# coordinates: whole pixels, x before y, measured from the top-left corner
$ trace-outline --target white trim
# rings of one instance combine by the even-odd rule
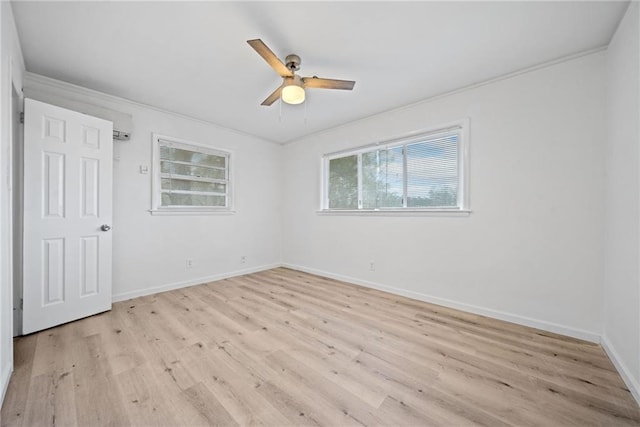
[[[357,206],[358,210],[362,209],[364,200],[363,193],[363,168],[362,153],[358,153],[356,158],[357,174]],[[327,188],[327,194],[329,191],[329,163],[327,163],[327,169],[323,173],[326,178],[322,180]],[[325,209],[328,209],[330,201],[327,197],[327,204],[321,207]],[[403,160],[405,158],[403,150]],[[330,160],[327,158],[327,162]],[[403,193],[403,199],[405,194]]]
[[[536,65],[518,70],[514,72],[468,85],[460,88],[444,92],[434,95],[413,103],[379,112],[341,124],[328,128],[309,133],[280,143],[282,145],[286,145],[302,143],[309,137],[313,137],[327,133],[388,114],[392,112],[397,112],[413,108],[421,105],[430,103],[454,95],[479,88],[484,86],[517,77],[524,74],[546,68],[607,50],[608,44],[599,47],[564,56]]]
[[[402,202],[402,208],[407,210],[408,206],[408,192],[409,188],[408,183],[409,175],[408,170],[407,149],[407,145],[402,145],[402,189],[403,193]],[[457,161],[458,171],[458,177],[460,180],[460,165],[461,165],[459,153],[460,150],[458,150],[458,157]],[[465,206],[460,206],[460,203],[458,203],[458,207],[462,208]],[[460,183],[457,187],[460,188]]]
[[[8,90],[7,99],[3,101],[2,110],[8,102],[8,137],[6,151],[0,152],[0,164],[4,163],[7,169],[1,172],[6,175],[7,187],[0,190],[0,194],[5,193],[8,202],[6,208],[2,206],[7,212],[7,229],[8,233],[3,243],[7,246],[0,248],[0,252],[7,260],[7,283],[1,283],[8,288],[7,301],[1,301],[0,313],[5,317],[4,310],[9,308],[10,312],[8,316],[9,324],[3,325],[1,333],[3,340],[6,333],[9,337],[8,349],[4,349],[7,353],[8,358],[6,362],[1,356],[0,361],[6,366],[0,366],[2,370],[0,378],[0,408],[2,405],[7,391],[14,365],[14,345],[13,341],[14,331],[14,256],[15,242],[13,238],[15,224],[13,199],[16,189],[13,181],[15,152],[13,152],[14,140],[16,130],[14,124],[13,93],[15,84],[14,71],[14,59],[12,54],[8,56],[7,78]],[[19,97],[22,95],[21,91],[16,91]],[[8,253],[4,254],[5,247],[8,249]],[[3,113],[2,118],[7,117]],[[4,277],[4,271],[0,277]],[[14,21],[13,16],[10,21]]]
[[[235,210],[225,209],[214,210],[214,208],[198,210],[194,208],[171,208],[169,209],[151,209],[147,211],[152,215],[157,216],[165,216],[188,215],[233,215],[237,212]]]
[[[224,126],[208,120],[193,117],[166,109],[120,97],[80,86],[27,71],[25,73],[24,84],[28,89],[32,89],[28,83],[32,82],[36,84],[74,93],[89,96],[99,100],[110,102],[126,104],[139,108],[149,109],[179,118],[189,120],[194,122],[213,126],[219,129],[235,133],[239,135],[252,137],[263,141],[278,145],[283,145],[281,143],[253,134],[237,129]]]
[[[163,142],[168,144],[175,145],[179,148],[189,150],[194,147],[201,148],[204,153],[213,155],[220,156],[230,155],[231,151],[227,150],[216,148],[210,145],[181,138],[166,135],[157,133],[152,133],[155,142]],[[224,169],[219,167],[203,166],[213,168]]]
[[[11,195],[12,235],[11,253],[12,257],[11,264],[12,273],[11,294],[11,302],[13,310],[12,319],[12,337],[22,335],[22,307],[19,306],[18,302],[22,297],[22,285],[21,268],[15,269],[13,264],[19,256],[18,262],[21,267],[22,259],[22,245],[23,225],[22,223],[24,194],[22,184],[24,172],[21,164],[16,168],[20,178],[14,183],[12,170],[12,182],[11,186],[13,195]],[[23,113],[25,99],[21,85],[22,81],[17,79],[13,57],[11,57],[12,66],[11,71],[12,88],[10,90],[10,111],[11,111],[9,123],[10,127],[10,144],[13,147],[15,137],[17,133],[19,143],[22,147],[23,141],[22,126],[14,126],[15,118],[14,114]],[[15,153],[12,148],[11,167],[13,170],[16,162],[17,153],[20,153],[20,160],[23,160],[23,149]],[[19,104],[18,111],[14,111],[13,106],[13,90],[17,95]],[[14,230],[18,224],[20,226],[19,231],[20,235],[20,239],[13,239]],[[13,205],[14,194],[18,194],[19,199],[17,207]],[[21,52],[18,52],[19,56],[20,64],[24,65]],[[13,339],[11,352],[13,364]]]
[[[622,360],[612,344],[606,335],[602,335],[600,343],[602,347],[616,368],[635,400],[640,404],[640,383],[635,379],[634,379],[627,366]]]
[[[516,77],[525,74],[607,50],[608,45],[595,48],[561,57],[513,72],[456,89],[438,94],[410,104],[380,112],[328,128],[283,141],[277,141],[243,131],[238,129],[226,127],[214,122],[203,119],[193,117],[169,110],[109,94],[51,78],[27,71],[24,75],[24,86],[29,87],[29,82],[58,89],[91,96],[105,101],[128,104],[140,108],[145,108],[199,123],[206,124],[241,135],[253,137],[263,141],[282,146],[301,142],[309,137],[329,132],[393,112],[400,111],[431,102],[453,95],[471,90],[487,85]]]
[[[357,278],[330,273],[322,270],[286,263],[282,263],[284,267],[321,276],[346,282],[365,287],[375,289],[410,298],[459,310],[517,324],[588,341],[594,343],[600,343],[601,339],[600,335],[596,333],[554,323],[482,307],[477,306],[437,297],[417,292],[385,285]]]
[[[0,408],[4,401],[13,370],[13,363],[8,364],[2,373],[0,379]]]
[[[470,146],[470,118],[468,117],[462,119],[461,139],[458,152],[459,160],[459,190],[461,193],[458,198],[458,206],[462,211],[470,209]]]
[[[130,291],[112,295],[112,301],[117,302],[139,297],[168,291],[207,283],[220,280],[268,270],[281,267],[282,263],[274,263],[261,266],[255,267],[224,273],[176,282],[135,291]]]
[[[378,209],[380,210],[365,209],[353,210],[327,209],[315,211],[318,215],[339,216],[413,216],[460,217],[470,216],[471,210],[449,209],[415,209],[399,208],[397,209]]]
[[[419,142],[425,138],[431,139],[441,135],[447,136],[454,132],[463,130],[465,126],[468,126],[470,120],[469,116],[464,118],[438,125],[432,125],[405,133],[401,133],[384,140],[371,142],[366,144],[340,150],[324,154],[323,157],[330,159],[338,158],[350,155],[365,153],[377,148],[385,148],[385,149],[408,145],[414,142]]]
[[[322,156],[320,159],[320,168],[321,178],[318,182],[319,184],[321,197],[320,198],[320,206],[321,208],[329,205],[328,196],[328,185],[326,185],[326,177],[325,179],[326,172],[325,172],[328,168],[327,164],[328,160]]]
[[[409,210],[414,212],[431,211],[438,214],[443,211],[456,210],[469,213],[469,191],[467,187],[469,183],[469,130],[470,118],[466,117],[461,119],[438,125],[434,125],[398,135],[389,139],[325,154],[322,157],[321,181],[322,189],[322,199],[320,207],[321,212],[333,213],[337,211],[354,213],[355,209],[329,209],[330,165],[331,160],[354,156],[357,156],[357,211],[383,211],[396,213],[400,211]],[[408,192],[407,147],[415,143],[449,138],[455,135],[457,136],[457,156],[456,160],[458,184],[457,209],[453,209],[445,207],[425,208],[407,207],[408,201]],[[362,155],[380,150],[394,149],[402,146],[402,207],[392,208],[367,209],[363,208],[363,188]]]
[[[151,209],[148,211],[153,215],[198,215],[217,214],[221,213],[228,214],[232,214],[236,212],[233,208],[235,199],[234,194],[235,186],[233,182],[234,177],[235,153],[230,150],[221,149],[205,144],[165,135],[157,133],[152,133],[151,178]],[[208,207],[190,206],[186,206],[174,207],[161,205],[161,183],[160,162],[160,145],[161,143],[174,145],[179,148],[191,151],[198,150],[204,153],[218,156],[226,158],[226,179],[222,180],[226,185],[226,206],[222,207],[206,206]]]
[[[543,330],[600,344],[612,362],[635,399],[640,405],[640,384],[634,380],[607,337],[591,332],[566,326],[491,309],[476,306],[406,290],[348,276],[339,275],[316,269],[288,263],[275,263],[257,267],[173,283],[155,287],[112,295],[112,301],[117,302],[158,293],[197,285],[224,279],[268,270],[280,267],[284,267],[325,277],[414,299],[488,317]],[[8,385],[10,370],[2,375],[2,401]]]

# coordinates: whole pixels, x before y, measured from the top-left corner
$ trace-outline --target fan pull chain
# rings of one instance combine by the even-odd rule
[[[283,102],[281,98],[280,97],[279,104],[279,121],[281,124],[282,120],[282,106]]]
[[[307,114],[308,102],[309,104],[308,97],[307,100],[303,103],[305,104],[304,117],[304,123],[306,126],[307,122]]]

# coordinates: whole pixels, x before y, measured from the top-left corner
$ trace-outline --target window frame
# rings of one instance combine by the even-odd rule
[[[228,150],[224,150],[200,143],[161,134],[152,133],[152,165],[151,169],[152,179],[152,198],[151,196],[152,204],[150,211],[151,215],[198,215],[221,214],[231,214],[235,212],[233,209],[234,193],[233,176],[233,152]],[[199,152],[205,154],[225,157],[226,161],[226,206],[217,207],[215,206],[162,206],[162,199],[160,146],[164,142],[168,142],[174,147]]]
[[[321,160],[321,168],[322,172],[321,187],[320,214],[359,215],[467,215],[471,212],[469,205],[469,119],[465,118],[457,121],[411,132],[402,136],[357,147],[324,154]],[[447,135],[457,131],[459,136],[457,157],[458,177],[458,188],[457,207],[407,207],[407,165],[406,146],[430,138]],[[403,146],[403,207],[363,208],[362,175],[362,154],[376,150],[393,148]],[[330,175],[329,164],[331,160],[357,154],[358,168],[358,209],[343,209],[329,208],[329,181]]]

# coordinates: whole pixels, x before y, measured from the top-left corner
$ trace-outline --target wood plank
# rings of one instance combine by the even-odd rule
[[[32,375],[33,364],[37,341],[38,334],[34,334],[16,339],[14,343],[14,366],[21,368],[15,370],[11,378],[9,388],[13,393],[7,393],[3,404],[3,408],[11,408],[11,410],[3,410],[0,419],[0,425],[4,426],[7,425],[17,426],[28,425],[24,423],[27,401],[30,385],[30,379]]]
[[[1,426],[62,425],[377,425],[640,425],[640,409],[601,347],[595,344],[349,284],[284,268],[280,268],[116,303],[111,311],[15,340],[15,369],[1,413]]]
[[[160,383],[156,380],[153,368],[147,364],[143,364],[117,374],[116,379],[122,397],[123,405],[129,419],[134,426],[141,425],[165,426],[169,427],[181,424],[184,419],[182,415],[172,407],[166,396],[172,392],[160,388]]]
[[[207,420],[207,425],[212,426],[239,426],[206,386],[200,382],[184,391],[184,394],[189,402]]]

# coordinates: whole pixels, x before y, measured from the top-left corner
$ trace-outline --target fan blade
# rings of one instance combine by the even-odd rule
[[[282,88],[285,85],[281,85],[262,102],[261,105],[266,106],[270,106],[280,97]]]
[[[258,39],[248,40],[247,42],[259,55],[263,57],[268,64],[282,77],[289,77],[293,75],[292,71],[287,68],[269,48],[262,40]]]
[[[306,77],[302,79],[305,88],[337,89],[346,90],[352,90],[355,84],[355,81],[340,80],[319,78],[314,76],[315,77]]]

